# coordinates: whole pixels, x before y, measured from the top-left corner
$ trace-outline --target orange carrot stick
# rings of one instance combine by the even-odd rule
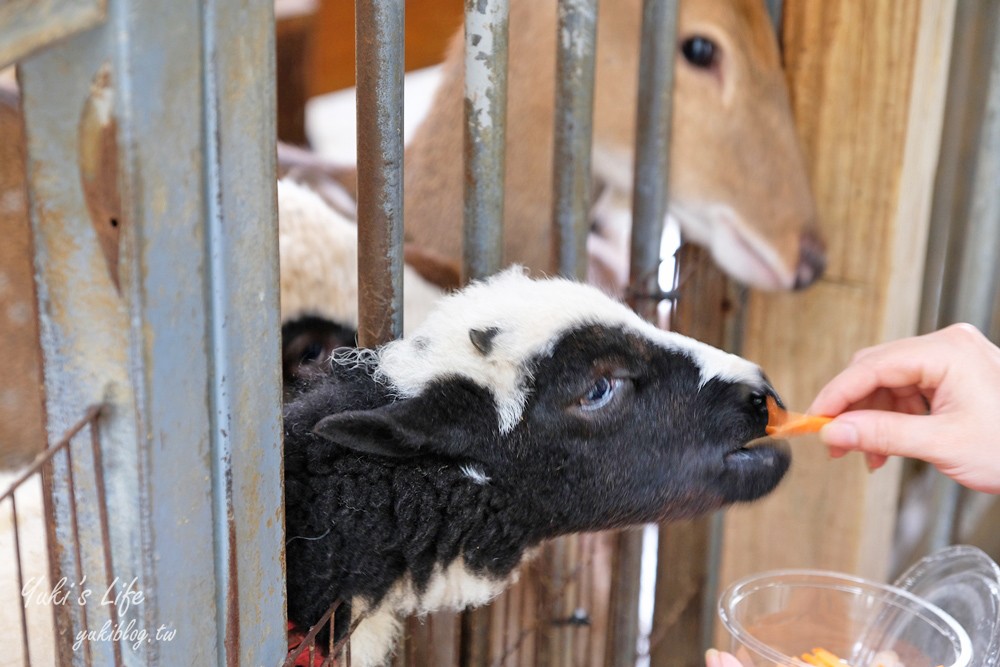
[[[768,421],[765,431],[768,435],[779,437],[788,437],[817,432],[826,424],[830,422],[833,418],[789,412],[779,407],[774,397],[768,396],[766,400],[768,411]]]
[[[814,648],[811,653],[801,655],[800,659],[804,662],[815,667],[848,667],[848,665],[835,655],[821,648]]]

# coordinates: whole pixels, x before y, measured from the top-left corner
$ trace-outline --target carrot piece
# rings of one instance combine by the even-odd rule
[[[815,667],[848,667],[846,663],[830,652],[821,648],[814,648],[810,653],[801,655],[800,659],[804,662]]]
[[[768,435],[772,435],[780,437],[789,437],[818,432],[824,425],[832,421],[832,418],[820,416],[794,414],[789,420],[780,426],[773,428],[769,426],[765,429]]]
[[[825,666],[832,667],[843,667],[846,663],[837,656],[822,648],[814,648],[812,653],[822,661]]]
[[[779,407],[774,397],[768,396],[766,400],[768,411],[768,421],[765,431],[768,435],[780,437],[788,437],[817,432],[826,424],[830,422],[833,418],[790,412],[786,411]]]
[[[788,413],[782,408],[778,406],[776,398],[774,396],[768,395],[766,398],[766,403],[768,415],[767,428],[777,427],[787,421],[788,417]]]

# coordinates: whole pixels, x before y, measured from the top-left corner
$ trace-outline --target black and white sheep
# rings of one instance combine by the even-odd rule
[[[744,444],[765,434],[767,396],[775,393],[757,365],[680,335],[659,330],[591,287],[559,279],[534,281],[515,268],[443,299],[414,335],[373,350],[337,351],[328,373],[285,409],[285,471],[288,610],[292,623],[308,629],[337,598],[346,602],[352,618],[364,617],[352,636],[352,660],[358,665],[382,665],[391,652],[402,616],[483,604],[508,587],[525,555],[543,540],[565,534],[696,515],[733,502],[754,500],[774,489],[791,461],[784,443],[769,440],[749,450]],[[335,634],[344,633],[349,616],[338,616]]]

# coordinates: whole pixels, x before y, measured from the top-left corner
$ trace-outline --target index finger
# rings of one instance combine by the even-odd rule
[[[924,390],[938,387],[945,372],[945,365],[937,348],[939,343],[927,336],[902,340],[876,348],[851,364],[823,387],[807,411],[812,414],[831,416],[839,415],[851,406],[868,397],[880,388],[895,389],[914,387]]]

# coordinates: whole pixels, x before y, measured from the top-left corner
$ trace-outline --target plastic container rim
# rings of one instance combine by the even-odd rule
[[[820,587],[848,592],[864,589],[875,589],[884,595],[888,594],[909,600],[927,611],[948,626],[958,640],[959,653],[949,667],[968,664],[972,656],[971,640],[966,632],[955,619],[935,605],[914,595],[908,591],[889,584],[884,584],[847,574],[832,571],[804,569],[782,569],[762,572],[744,577],[730,585],[719,598],[718,613],[725,629],[741,642],[762,657],[778,664],[793,665],[797,667],[811,667],[796,657],[786,655],[761,642],[747,631],[743,624],[730,616],[728,609],[732,601],[741,599],[757,591],[791,585]],[[817,578],[824,581],[805,581],[804,577]]]

